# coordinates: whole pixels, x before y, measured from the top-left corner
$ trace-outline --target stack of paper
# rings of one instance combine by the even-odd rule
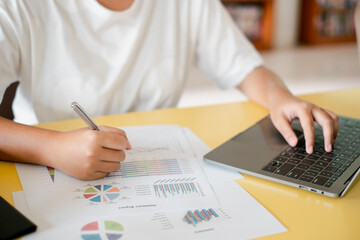
[[[38,231],[22,239],[73,239],[96,240],[141,239],[208,239],[248,239],[287,231],[285,227],[280,223],[263,207],[235,182],[241,175],[237,172],[215,167],[204,162],[202,156],[210,150],[197,136],[187,129],[172,125],[133,127],[124,128],[134,149],[126,152],[126,158],[119,170],[102,179],[91,181],[81,181],[55,170],[40,166],[21,164],[16,165],[24,191],[14,194],[15,206],[38,225]]]

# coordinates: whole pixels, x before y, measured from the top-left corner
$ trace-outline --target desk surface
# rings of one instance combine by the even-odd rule
[[[267,237],[263,239],[359,239],[360,235],[359,221],[360,217],[360,180],[342,199],[335,199],[260,179],[246,175],[237,182],[266,208],[282,223],[288,228],[288,232]],[[131,113],[93,118],[99,125],[118,126],[150,125],[163,124],[175,124],[188,127],[212,148],[217,146],[250,126],[269,113],[267,110],[251,102],[234,103],[191,108],[158,110],[147,112]],[[328,108],[339,114],[351,117],[360,118],[360,88],[301,96],[301,98],[315,103],[324,108]],[[9,201],[13,202],[11,193],[22,189],[14,164],[0,161],[0,195]],[[68,130],[86,126],[80,119],[39,124],[39,127],[57,130]]]

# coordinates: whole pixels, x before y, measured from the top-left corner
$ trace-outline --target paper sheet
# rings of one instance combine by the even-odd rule
[[[185,134],[191,144],[190,144],[195,155],[207,177],[209,182],[212,184],[227,182],[230,180],[234,180],[239,179],[243,177],[238,171],[228,168],[224,168],[207,163],[209,162],[204,161],[203,156],[211,150],[203,141],[188,128],[183,128]]]
[[[111,240],[118,239],[140,239],[144,238],[151,239],[218,239],[226,236],[226,239],[248,239],[286,231],[285,227],[280,223],[264,208],[233,180],[241,177],[238,172],[225,169],[219,169],[203,162],[202,155],[209,150],[203,142],[188,129],[183,129],[192,147],[192,151],[178,148],[178,150],[196,155],[195,160],[203,169],[211,183],[210,187],[212,188],[220,204],[194,205],[183,206],[179,208],[171,206],[156,209],[156,211],[145,213],[141,211],[128,212],[124,214],[109,214],[103,211],[104,208],[90,202],[85,197],[75,200],[88,201],[86,208],[91,214],[83,214],[83,210],[79,210],[79,205],[68,204],[67,211],[72,210],[74,214],[62,214],[65,200],[59,196],[59,192],[54,193],[54,187],[41,188],[43,182],[47,186],[64,183],[65,188],[73,189],[69,182],[64,182],[62,178],[70,178],[60,173],[55,173],[55,184],[48,175],[42,174],[24,185],[25,197],[22,201],[28,200],[31,215],[30,219],[37,219],[39,226],[39,231],[23,239],[107,239]],[[112,185],[108,182],[104,183],[108,179],[103,179],[91,183],[78,181],[83,185],[99,186]],[[39,206],[44,205],[43,201],[55,201],[55,205],[45,211],[39,210]],[[37,196],[34,186],[39,186],[44,192]],[[138,147],[143,149],[152,150],[145,142]],[[19,165],[19,174],[25,172],[23,166]],[[84,195],[87,190],[86,186],[81,189],[80,193]],[[26,204],[21,204],[17,201],[16,206],[26,208]],[[191,215],[202,216],[202,219],[191,218]],[[43,169],[38,173],[47,171],[47,168],[36,166]],[[106,191],[97,194],[106,197]],[[34,169],[24,168],[34,174]],[[36,200],[43,203],[33,204]],[[73,198],[78,193],[73,191]],[[126,178],[121,178],[121,181],[126,181]],[[22,176],[22,181],[27,177]],[[14,198],[22,198],[14,195]],[[129,130],[128,136],[132,135]],[[145,128],[155,128],[151,126]],[[23,211],[29,209],[19,209]],[[50,197],[45,194],[49,193]]]
[[[214,190],[220,197],[220,201],[223,207],[211,209],[219,216],[213,216],[207,221],[200,221],[195,224],[190,224],[183,220],[188,211],[170,212],[171,213],[162,212],[151,214],[128,216],[104,217],[99,216],[87,217],[81,217],[56,226],[48,227],[37,233],[30,235],[23,239],[35,239],[39,240],[46,239],[92,239],[91,235],[101,236],[95,239],[130,239],[141,239],[146,237],[146,239],[218,239],[226,237],[226,239],[246,239],[259,237],[286,231],[286,228],[280,223],[245,191],[234,181],[214,185]],[[203,209],[188,209],[192,212],[203,211]],[[105,235],[110,233],[115,234],[113,238]],[[26,211],[26,209],[18,209],[21,211]],[[19,206],[26,206],[25,203]]]

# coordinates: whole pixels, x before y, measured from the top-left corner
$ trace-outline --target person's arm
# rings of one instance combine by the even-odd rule
[[[3,160],[37,164],[49,166],[56,168],[70,175],[83,180],[88,180],[100,178],[105,176],[110,172],[120,169],[120,162],[125,159],[125,154],[123,150],[132,148],[127,139],[125,132],[117,128],[101,127],[102,132],[92,130],[85,128],[64,132],[53,131],[20,124],[11,121],[4,118],[0,117],[0,159]]]
[[[298,140],[290,125],[291,121],[298,117],[304,132],[307,153],[312,153],[314,146],[314,121],[320,124],[323,130],[325,151],[329,152],[332,151],[332,145],[334,144],[337,133],[338,123],[338,116],[329,110],[323,109],[309,102],[304,101],[292,95],[282,82],[279,77],[269,70],[264,67],[258,67],[245,78],[245,80],[237,87],[253,101],[269,109],[271,118],[275,126],[291,146],[295,146]]]

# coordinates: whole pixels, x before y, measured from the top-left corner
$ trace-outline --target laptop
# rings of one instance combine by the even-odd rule
[[[236,169],[242,173],[254,176],[332,197],[342,197],[360,176],[360,120],[343,116],[339,116],[339,125],[338,134],[332,152],[328,153],[324,151],[323,135],[321,127],[315,122],[315,141],[314,152],[311,154],[307,154],[305,148],[305,142],[301,126],[298,120],[293,121],[291,125],[299,139],[298,143],[296,147],[290,147],[281,135],[273,125],[269,116],[267,116],[248,129],[235,136],[205,155],[204,159],[214,164],[228,167]]]

